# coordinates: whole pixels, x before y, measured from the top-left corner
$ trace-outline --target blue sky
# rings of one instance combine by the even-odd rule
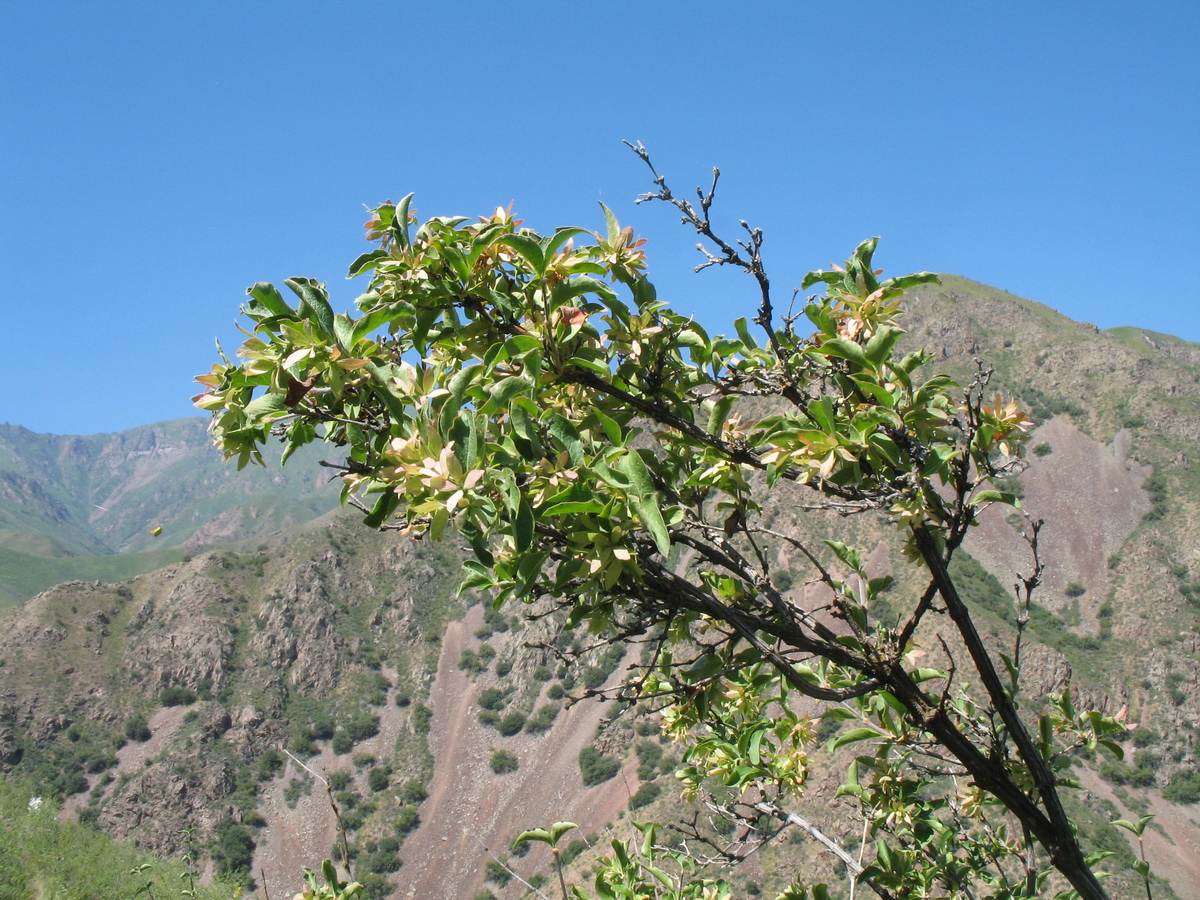
[[[303,274],[328,281],[337,307],[347,309],[363,285],[343,280],[346,266],[363,248],[364,206],[415,191],[420,215],[480,214],[510,202],[533,227],[600,226],[599,199],[646,238],[659,293],[715,331],[753,308],[753,286],[722,272],[692,275],[694,241],[664,206],[632,203],[650,183],[621,140],[642,140],[678,192],[708,181],[713,164],[723,169],[715,215],[733,231],[740,217],[766,229],[768,271],[782,293],[806,272],[844,258],[865,236],[882,235],[876,260],[892,274],[921,269],[954,272],[1027,296],[1102,327],[1132,324],[1200,341],[1200,300],[1195,283],[1200,125],[1200,15],[1195,3],[604,3],[80,3],[56,4],[5,4],[0,17],[0,336],[10,386],[0,397],[0,420],[58,434],[111,431],[190,414],[191,377],[210,367],[215,336],[235,348],[233,321],[247,285]]]

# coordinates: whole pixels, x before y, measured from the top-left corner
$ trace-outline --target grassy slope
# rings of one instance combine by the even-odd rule
[[[23,553],[0,546],[0,608],[22,602],[55,585],[70,581],[99,581],[107,583],[121,582],[145,573],[155,571],[182,559],[186,551],[177,547],[134,553],[100,556],[79,556],[59,558],[49,558]]]
[[[27,783],[0,781],[0,898],[54,898],[58,900],[111,900],[145,895],[164,900],[187,897],[197,900],[228,900],[237,896],[237,888],[227,884],[195,885],[193,893],[185,894],[190,882],[184,876],[185,866],[178,862],[164,862],[143,851],[115,841],[93,827],[59,822],[54,802],[42,799],[38,808],[30,808],[30,802],[38,793]]]

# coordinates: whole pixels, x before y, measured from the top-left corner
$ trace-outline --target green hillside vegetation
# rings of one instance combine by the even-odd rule
[[[65,553],[95,555],[137,551],[182,544],[217,515],[262,497],[290,501],[289,522],[306,521],[336,506],[338,487],[317,464],[322,455],[320,448],[310,448],[303,465],[285,473],[276,466],[239,472],[222,464],[219,454],[212,449],[202,419],[190,418],[150,425],[117,434],[70,436],[38,434],[16,426],[0,425],[0,546],[12,546],[11,531],[44,535],[43,540],[12,547],[23,552],[59,556]],[[150,535],[151,529],[162,526],[162,535]],[[269,515],[262,527],[271,525]]]
[[[69,581],[98,581],[106,583],[117,583],[164,567],[182,559],[187,554],[183,548],[175,547],[139,552],[98,556],[47,557],[18,552],[7,547],[0,547],[0,607],[22,602],[55,585]]]
[[[183,862],[164,862],[130,845],[119,843],[91,826],[59,822],[57,804],[39,795],[37,788],[25,782],[0,779],[0,898],[53,898],[57,900],[128,900],[142,896],[159,900],[230,900],[240,895],[240,889],[233,883],[200,884],[196,867]]]
[[[210,444],[202,419],[181,419],[119,433],[79,437],[39,434],[18,427],[0,424],[0,606],[22,601],[53,585],[72,580],[120,581],[163,567],[200,548],[257,542],[309,522],[336,507],[339,486],[319,467],[321,448],[309,448],[302,465],[284,472],[276,466],[237,472],[223,464]]]

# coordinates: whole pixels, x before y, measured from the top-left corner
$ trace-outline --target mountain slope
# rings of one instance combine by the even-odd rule
[[[291,527],[290,538],[247,552],[203,553],[122,585],[72,584],[59,587],[0,617],[0,764],[76,793],[76,809],[114,833],[170,853],[184,824],[195,824],[219,859],[227,836],[247,832],[275,896],[289,872],[328,853],[334,830],[322,789],[280,751],[284,746],[322,774],[339,773],[336,794],[362,855],[380,876],[398,860],[416,896],[467,897],[480,890],[489,850],[500,854],[513,829],[580,815],[590,829],[626,806],[640,784],[631,750],[643,720],[605,716],[597,705],[560,706],[584,673],[560,666],[537,645],[556,639],[553,618],[522,625],[515,610],[464,609],[451,595],[458,560],[453,552],[367,531],[351,515],[305,520],[319,491],[316,459],[293,459],[282,487],[271,473],[219,470],[140,435],[106,436],[86,453],[66,438],[31,441],[23,505],[12,503],[3,547],[57,565],[92,565],[94,548],[153,544],[138,531],[147,520],[164,522],[165,551],[180,553],[211,541],[253,541],[267,531]],[[932,368],[969,383],[981,362],[994,369],[988,389],[1017,395],[1037,420],[1027,470],[1012,481],[1030,515],[1046,520],[1039,540],[1047,573],[1026,631],[1025,684],[1030,695],[1071,685],[1087,701],[1127,708],[1132,731],[1123,763],[1096,758],[1078,800],[1080,822],[1122,854],[1116,862],[1127,868],[1132,849],[1104,823],[1151,809],[1161,814],[1155,868],[1185,890],[1200,879],[1200,827],[1187,797],[1200,743],[1200,664],[1196,629],[1200,608],[1200,486],[1190,457],[1200,430],[1200,346],[1130,328],[1101,332],[1041,305],[952,275],[922,290],[909,301],[908,342],[934,353]],[[958,578],[984,624],[1007,636],[1015,616],[1009,584],[1031,565],[1019,516],[989,515],[968,539]],[[794,526],[875,548],[873,566],[899,567],[890,539],[852,518]],[[579,747],[593,743],[626,762],[619,775],[589,794],[579,780]],[[523,727],[506,738],[486,713],[532,718],[543,705],[558,710],[540,736]],[[137,526],[99,525],[66,488],[72,485],[111,510]],[[782,868],[753,862],[742,872],[770,890]],[[671,778],[654,769],[663,795],[643,815],[670,812]],[[501,749],[517,758],[516,774],[495,775],[490,755]],[[833,786],[813,784],[815,815],[829,815]],[[165,423],[163,435],[182,435],[203,439],[197,424]],[[196,696],[187,708],[162,705],[172,688]],[[124,737],[140,717],[150,724],[148,742]],[[807,848],[784,845],[767,856],[790,861]],[[523,895],[517,882],[488,888],[504,899]],[[1133,896],[1134,882],[1117,880],[1115,896]],[[524,878],[538,863],[514,861]]]
[[[186,550],[170,549],[249,540],[309,521],[336,506],[338,487],[318,465],[320,448],[308,448],[288,469],[251,467],[240,472],[223,462],[208,438],[204,419],[194,418],[149,425],[126,432],[78,437],[38,434],[19,427],[0,424],[0,604],[22,600],[60,581],[77,579],[122,580],[180,559]]]

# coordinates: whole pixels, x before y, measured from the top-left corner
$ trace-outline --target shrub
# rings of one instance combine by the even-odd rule
[[[589,787],[597,785],[614,777],[620,771],[620,763],[615,759],[604,755],[593,746],[588,745],[581,750],[579,756],[579,763],[584,786]]]
[[[345,730],[355,744],[379,733],[379,716],[368,713],[363,713],[351,717],[345,724]]]
[[[384,875],[372,872],[363,875],[357,879],[363,888],[362,895],[365,900],[385,900],[392,895],[394,888],[389,882]]]
[[[213,853],[213,860],[220,875],[243,877],[249,875],[255,845],[249,831],[243,826],[234,822],[230,819],[226,819],[216,828],[217,846]]]
[[[405,834],[415,829],[419,823],[419,813],[416,807],[409,805],[404,805],[399,810],[395,822],[395,828],[398,833]]]
[[[636,744],[636,751],[639,762],[638,776],[641,781],[646,782],[654,778],[659,764],[663,756],[663,749],[658,743],[644,739]]]
[[[165,707],[186,706],[195,702],[196,696],[192,691],[184,687],[178,686],[171,686],[166,688],[161,692],[159,700],[161,706]]]
[[[649,782],[641,785],[632,797],[630,798],[629,805],[630,810],[636,810],[644,807],[650,804],[660,796],[662,789],[657,783]]]
[[[489,710],[499,710],[506,704],[508,696],[508,692],[495,688],[487,688],[481,694],[479,700],[479,704],[481,708]]]
[[[425,734],[429,731],[433,715],[432,710],[423,704],[419,704],[413,707],[412,720],[414,731],[419,734]]]
[[[1045,457],[1053,452],[1051,445],[1045,442],[1037,443],[1032,449],[1032,452],[1039,457]]]
[[[1133,731],[1133,741],[1136,747],[1144,747],[1149,746],[1155,743],[1159,740],[1159,734],[1152,729],[1144,726],[1142,726]]]
[[[502,611],[491,607],[485,608],[484,618],[486,623],[497,633],[506,633],[509,629],[509,623]]]
[[[486,670],[486,665],[479,657],[477,653],[469,648],[467,648],[462,651],[458,665],[459,669],[472,674],[478,674]]]
[[[489,860],[486,865],[485,872],[486,880],[496,883],[500,887],[506,886],[512,878],[512,874],[509,870],[503,863],[496,860]]]
[[[547,691],[547,697],[552,700],[557,700],[562,699],[565,695],[565,691],[561,683],[555,683],[550,686]]]
[[[1200,802],[1200,772],[1178,773],[1162,792],[1164,797],[1173,802],[1185,804],[1192,804]]]
[[[355,753],[352,759],[353,765],[357,768],[362,768],[374,765],[377,759],[373,754],[365,752]]]
[[[491,757],[490,764],[494,774],[501,775],[517,771],[519,767],[519,760],[514,754],[506,750],[501,749],[494,752]]]
[[[589,847],[583,839],[578,838],[571,841],[569,845],[560,852],[560,860],[563,866],[568,865]]]
[[[314,740],[328,740],[332,738],[335,732],[335,725],[331,717],[324,715],[320,715],[312,720],[310,725],[311,734]]]
[[[1087,588],[1081,583],[1072,581],[1065,587],[1065,593],[1068,598],[1074,599],[1082,596],[1087,592]]]
[[[262,781],[270,780],[283,770],[285,760],[283,754],[279,751],[272,748],[263,753],[259,760],[257,772],[257,780]]]
[[[518,711],[512,711],[502,717],[496,725],[497,731],[503,736],[513,736],[519,733],[524,727],[526,723],[526,716],[522,713]]]
[[[306,757],[314,755],[320,751],[314,742],[310,732],[305,729],[294,733],[288,743],[288,750],[298,757]]]
[[[377,793],[387,789],[390,782],[390,769],[387,767],[375,767],[370,770],[368,774],[368,785],[371,791]]]
[[[376,874],[386,874],[398,871],[402,864],[396,853],[390,853],[380,850],[376,850],[361,858],[358,865],[357,871]]]
[[[556,703],[548,703],[539,708],[526,724],[526,730],[535,734],[547,732],[552,726],[560,710]]]
[[[135,716],[126,722],[124,733],[129,740],[140,742],[148,741],[151,737],[151,732],[143,716]]]
[[[53,793],[66,797],[86,792],[88,788],[87,778],[82,772],[76,770],[68,772],[63,772],[51,782],[50,787]]]
[[[1151,502],[1151,507],[1143,516],[1144,521],[1151,522],[1163,519],[1167,513],[1168,503],[1168,494],[1165,476],[1156,472],[1144,482],[1143,487],[1148,494]]]
[[[284,794],[285,803],[290,807],[294,807],[297,801],[302,797],[310,793],[312,785],[312,779],[308,777],[301,778],[297,777],[293,777],[289,782]]]
[[[339,729],[335,733],[331,742],[331,749],[335,754],[342,755],[351,751],[354,745],[354,741],[344,729]]]
[[[405,783],[400,793],[401,799],[406,803],[419,804],[425,800],[428,795],[425,786],[420,780],[415,779],[411,779]]]

